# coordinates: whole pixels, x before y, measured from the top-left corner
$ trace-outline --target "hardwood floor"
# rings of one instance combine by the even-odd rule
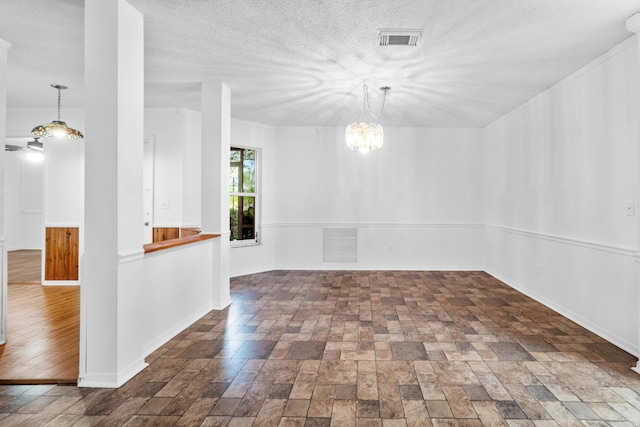
[[[9,253],[8,263],[9,267],[7,343],[0,346],[0,383],[37,384],[49,383],[66,384],[75,384],[78,376],[79,356],[79,286],[44,287],[40,286],[40,251],[14,251]]]
[[[41,264],[42,250],[17,250],[8,252],[8,284],[41,284]]]

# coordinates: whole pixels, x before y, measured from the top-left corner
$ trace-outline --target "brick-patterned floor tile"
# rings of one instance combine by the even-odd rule
[[[48,385],[0,386],[0,425],[34,425],[117,426],[128,425],[329,427],[333,425],[366,427],[429,426],[471,427],[485,425],[520,427],[597,426],[640,426],[640,377],[630,370],[637,359],[483,272],[329,271],[292,271],[280,270],[233,278],[231,283],[232,306],[209,313],[146,358],[150,366],[118,390]]]

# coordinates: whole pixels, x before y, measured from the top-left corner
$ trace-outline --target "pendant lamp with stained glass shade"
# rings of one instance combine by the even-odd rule
[[[61,120],[60,112],[61,108],[61,90],[67,90],[66,86],[58,84],[51,84],[51,87],[57,89],[58,93],[57,113],[58,111],[57,119],[47,124],[37,126],[32,130],[32,134],[38,137],[40,137],[75,140],[84,138],[82,132],[67,126],[65,122]]]
[[[366,84],[363,87],[363,99],[364,121],[359,123],[355,122],[347,126],[345,134],[346,145],[353,150],[357,150],[361,152],[367,152],[376,150],[382,147],[384,135],[382,124],[371,122],[366,124],[366,117],[368,112],[376,121],[380,121],[384,108],[387,93],[391,88],[386,86],[379,88],[384,94],[381,109],[379,115],[375,115],[372,110],[369,103],[368,88]]]

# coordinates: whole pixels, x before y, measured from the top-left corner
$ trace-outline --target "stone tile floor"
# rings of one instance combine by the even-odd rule
[[[150,366],[119,389],[82,389],[66,386],[0,386],[0,426],[16,425],[81,426],[385,426],[640,426],[640,376],[630,370],[637,359],[483,272],[343,272],[275,271],[232,279],[232,305],[223,311],[212,311],[147,358]]]

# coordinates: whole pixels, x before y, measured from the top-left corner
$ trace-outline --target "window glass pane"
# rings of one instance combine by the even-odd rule
[[[232,163],[241,161],[241,150],[239,149],[231,149],[230,154],[230,162]]]
[[[231,233],[230,240],[232,241],[236,240],[255,239],[255,197],[230,196],[230,227]]]
[[[245,154],[244,159],[242,165],[243,175],[242,184],[242,192],[255,192],[255,152],[252,150],[245,150]]]
[[[243,206],[242,207],[241,224],[239,224],[238,229],[238,233],[239,239],[243,240],[247,239],[251,239],[255,238],[255,197],[239,197],[240,201],[239,205]]]
[[[229,186],[229,190],[231,193],[238,192],[239,184],[239,176],[238,178],[239,169],[238,167],[230,166]]]
[[[236,196],[230,196],[230,228],[231,234],[230,239],[231,241],[238,240],[238,233],[239,213],[238,206],[240,197]]]
[[[230,152],[230,167],[229,184],[229,188],[230,192],[238,192],[241,184],[240,179],[241,179],[242,161],[242,150],[240,149],[232,148]]]

